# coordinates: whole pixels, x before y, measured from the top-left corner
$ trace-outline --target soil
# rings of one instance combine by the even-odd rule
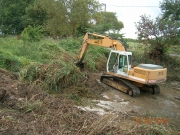
[[[73,86],[69,87],[58,93],[50,94],[44,90],[40,89],[43,88],[38,84],[32,83],[32,84],[23,82],[19,80],[18,76],[2,69],[0,69],[0,134],[5,135],[33,135],[58,135],[71,135],[75,134],[79,135],[92,134],[90,135],[123,134],[155,134],[179,134],[180,122],[179,124],[180,114],[180,103],[179,96],[180,98],[179,82],[175,82],[167,84],[161,84],[162,93],[158,95],[153,95],[143,92],[142,92],[140,97],[133,98],[125,94],[99,82],[100,73],[91,73],[87,72],[87,78],[82,82]],[[146,118],[153,120],[152,123],[147,123]],[[161,120],[158,124],[157,120]]]

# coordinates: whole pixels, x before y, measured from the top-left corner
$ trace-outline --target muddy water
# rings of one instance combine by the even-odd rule
[[[141,115],[149,117],[149,116],[153,117],[164,118],[168,119],[169,124],[172,124],[179,125],[180,128],[180,100],[179,100],[174,97],[180,97],[180,91],[172,88],[169,88],[161,86],[161,93],[157,95],[154,95],[141,91],[141,95],[138,97],[133,98],[117,90],[113,89],[110,90],[102,94],[102,96],[110,101],[112,101],[108,103],[106,100],[107,103],[103,103],[102,101],[97,104],[99,104],[109,106],[111,107],[108,107],[115,111],[127,112],[132,111],[137,113]]]

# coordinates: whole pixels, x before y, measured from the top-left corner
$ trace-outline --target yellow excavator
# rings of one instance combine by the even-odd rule
[[[80,51],[80,55],[78,56],[78,60],[77,65],[82,67],[84,66],[83,61],[84,57],[89,45],[94,45],[109,48],[111,48],[107,62],[106,69],[106,73],[101,76],[100,81],[121,91],[130,95],[131,96],[135,97],[140,95],[140,89],[145,90],[153,94],[158,94],[160,93],[160,89],[158,85],[156,84],[166,81],[167,69],[159,65],[149,64],[140,64],[137,66],[132,68],[132,52],[128,52],[125,47],[121,41],[111,39],[109,36],[106,36],[94,33],[86,33],[83,39],[83,42]]]

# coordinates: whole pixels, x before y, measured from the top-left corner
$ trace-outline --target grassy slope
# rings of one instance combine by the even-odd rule
[[[32,82],[39,79],[50,87],[50,89],[55,89],[57,90],[77,82],[84,77],[83,72],[80,72],[79,68],[76,67],[75,62],[77,61],[77,57],[79,53],[79,50],[81,46],[81,39],[72,39],[72,38],[61,40],[55,40],[47,38],[42,39],[40,42],[25,43],[21,40],[19,40],[15,37],[8,37],[4,38],[0,38],[0,46],[1,50],[0,51],[0,67],[10,71],[18,73],[22,79],[28,80]],[[85,60],[86,65],[86,69],[92,70],[94,71],[98,69],[102,69],[103,65],[105,65],[106,59],[105,55],[107,54],[107,50],[103,48],[90,46],[86,55]]]
[[[12,37],[0,38],[0,67],[14,72],[19,72],[23,70],[23,74],[22,76],[27,78],[33,80],[34,76],[29,75],[28,78],[24,73],[24,71],[29,69],[33,72],[32,67],[37,71],[39,65],[46,64],[45,68],[49,64],[52,66],[53,63],[59,63],[64,71],[64,75],[67,75],[67,73],[71,73],[75,69],[74,62],[76,62],[80,47],[81,47],[81,42],[82,38],[76,40],[71,38],[62,40],[56,40],[45,38],[39,42],[29,43],[24,44],[22,40],[17,40],[17,37],[11,36]],[[179,60],[175,57],[171,57],[168,61],[156,63],[155,61],[149,60],[145,57],[144,57],[143,53],[146,48],[138,43],[134,42],[128,42],[129,46],[128,51],[132,51],[135,62],[135,64],[142,63],[146,63],[159,64],[164,66],[170,69],[175,69],[167,74],[169,78],[179,79],[180,77],[177,73],[179,69]],[[106,62],[108,54],[108,51],[102,48],[98,47],[90,46],[87,53],[85,57],[86,69],[92,70],[94,71],[98,69],[101,70],[105,70]],[[176,54],[180,53],[180,50],[177,48],[171,48],[168,50],[168,54]],[[66,67],[73,67],[71,68],[64,68]]]
[[[34,62],[39,63],[47,63],[53,59],[53,58],[57,57],[62,50],[63,49],[58,46],[58,43],[55,43],[55,41],[46,39],[41,40],[41,42],[37,42],[24,44],[22,40],[18,40],[14,37],[10,37],[6,38],[0,38],[1,46],[1,55],[5,56],[4,57],[3,61],[1,62],[1,66],[7,67],[8,68],[6,64],[7,59],[14,61],[19,61],[23,67],[29,64]],[[21,68],[22,67],[19,67],[19,71]],[[17,64],[15,63],[14,63],[15,65]],[[13,68],[12,71],[14,71]]]

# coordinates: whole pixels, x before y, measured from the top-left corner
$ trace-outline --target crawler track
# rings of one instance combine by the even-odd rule
[[[134,85],[130,82],[126,80],[118,78],[113,76],[107,75],[102,75],[100,81],[108,85],[121,91],[130,95],[131,96],[136,97],[140,95],[140,89],[136,86]]]
[[[160,94],[160,87],[157,85],[152,85],[153,90],[153,94]]]

